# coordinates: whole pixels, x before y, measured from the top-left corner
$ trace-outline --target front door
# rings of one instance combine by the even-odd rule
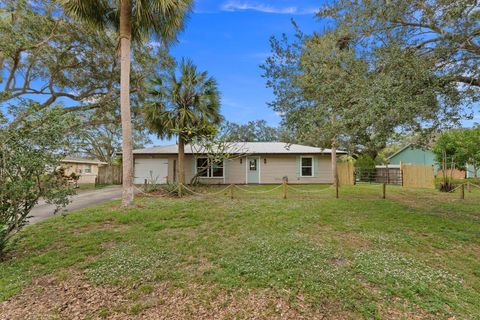
[[[259,170],[260,170],[259,166],[260,164],[259,157],[247,157],[247,183],[250,184],[259,184],[260,181],[259,176]]]

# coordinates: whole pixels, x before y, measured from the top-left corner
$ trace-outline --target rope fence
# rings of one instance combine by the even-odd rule
[[[255,195],[267,195],[281,190],[282,199],[286,199],[295,195],[326,195],[333,191],[336,198],[339,198],[341,186],[333,184],[325,188],[315,189],[308,189],[299,185],[293,185],[286,182],[265,190],[253,190],[246,186],[241,185],[231,184],[217,191],[211,191],[216,187],[212,186],[204,186],[208,189],[201,193],[192,186],[187,186],[183,184],[178,184],[172,189],[161,188],[166,195],[177,197],[182,197],[188,195],[192,195],[202,197],[210,197],[227,196],[232,199],[241,197],[242,194]],[[377,184],[365,183],[367,184],[358,184],[352,188],[360,187],[363,189],[378,192],[383,200],[387,198],[387,183]],[[470,182],[466,182],[457,186],[452,190],[445,194],[448,194],[460,191],[460,198],[465,200],[465,188],[467,188],[468,192],[472,192],[472,187],[480,190],[480,186]],[[142,190],[136,186],[134,186],[138,194],[147,197],[154,197],[159,196]]]

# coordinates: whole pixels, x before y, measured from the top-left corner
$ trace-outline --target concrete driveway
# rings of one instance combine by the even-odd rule
[[[68,211],[72,211],[113,200],[121,198],[121,186],[113,186],[95,190],[80,191],[72,197],[69,205],[65,209]],[[34,207],[30,213],[29,224],[32,224],[46,219],[53,216],[54,206],[47,204],[41,199],[38,204]]]

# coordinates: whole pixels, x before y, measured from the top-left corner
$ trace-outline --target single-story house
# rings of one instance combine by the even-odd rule
[[[431,151],[427,149],[423,148],[410,144],[409,144],[392,155],[387,158],[389,165],[400,165],[401,161],[404,164],[429,165],[436,165],[436,159],[435,154]]]
[[[393,167],[393,165],[398,165],[398,168],[400,168],[400,163],[406,164],[421,165],[430,165],[434,167],[434,174],[437,175],[439,167],[436,161],[436,156],[432,151],[422,147],[413,144],[409,144],[395,153],[389,157],[387,159],[389,163],[389,167]]]
[[[60,166],[65,169],[65,175],[69,176],[74,173],[80,176],[77,184],[94,184],[96,180],[100,166],[107,165],[107,162],[102,162],[98,160],[92,160],[79,158],[67,157],[60,161]]]
[[[188,182],[198,173],[200,182],[208,184],[281,184],[284,178],[290,183],[333,183],[333,176],[331,162],[331,150],[301,145],[278,142],[239,142],[229,144],[226,151],[231,157],[218,163],[213,163],[193,146],[185,145],[185,166],[186,182]],[[134,184],[141,184],[153,180],[158,184],[176,181],[176,174],[178,151],[178,145],[171,145],[134,150]],[[339,151],[339,155],[346,152]]]

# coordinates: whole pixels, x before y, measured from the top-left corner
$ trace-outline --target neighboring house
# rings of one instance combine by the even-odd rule
[[[400,165],[400,161],[404,164],[431,165],[434,167],[434,172],[436,176],[442,176],[441,168],[437,162],[435,154],[431,151],[427,149],[423,148],[410,144],[400,150],[391,156],[387,158],[389,161],[389,167],[394,167],[391,165]],[[465,171],[454,169],[453,175],[448,169],[446,173],[448,176],[452,176],[457,179],[463,179],[466,175]]]
[[[400,163],[406,164],[423,165],[432,165],[434,168],[434,172],[436,176],[439,168],[436,162],[436,158],[434,153],[427,149],[411,144],[409,144],[392,155],[387,158],[389,165],[400,165]]]
[[[477,170],[477,174],[475,175],[474,169],[472,165],[468,165],[467,168],[467,178],[479,178],[480,176],[480,169]]]
[[[280,184],[286,177],[290,183],[333,183],[333,176],[331,162],[331,150],[293,144],[288,144],[280,142],[240,142],[228,145],[232,158],[216,164],[210,163],[208,159],[189,145],[185,146],[185,166],[186,182],[188,182],[200,171],[199,178],[202,183],[211,184]],[[134,184],[142,184],[146,181],[155,180],[159,185],[167,182],[176,181],[176,173],[178,150],[178,145],[165,146],[134,150]],[[338,154],[345,154],[341,150]]]
[[[389,157],[387,159],[391,165],[400,165],[400,161],[404,164],[429,165],[436,165],[435,154],[430,150],[415,146],[411,144],[403,148],[398,151]]]
[[[81,184],[94,184],[96,180],[98,173],[99,167],[108,163],[97,160],[91,160],[78,158],[66,157],[60,161],[61,165],[65,170],[65,175],[69,176],[74,173],[80,176],[78,183]]]

